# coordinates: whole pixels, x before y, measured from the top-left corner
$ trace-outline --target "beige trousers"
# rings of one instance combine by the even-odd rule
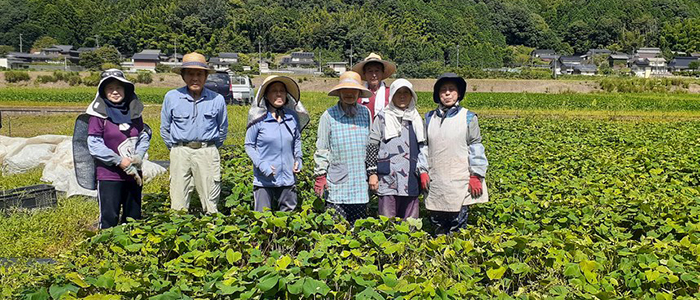
[[[220,157],[218,149],[214,146],[205,147],[198,149],[194,149],[184,146],[176,146],[171,149],[170,156],[170,185],[171,209],[176,210],[186,210],[189,208],[190,196],[194,186],[197,190],[204,212],[208,214],[212,214],[217,212],[216,205],[219,199],[221,187],[220,184],[221,180]]]

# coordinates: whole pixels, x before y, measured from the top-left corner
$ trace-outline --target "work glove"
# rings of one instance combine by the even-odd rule
[[[430,178],[428,174],[429,173],[422,173],[420,174],[420,178],[421,188],[425,191],[427,191],[429,187]]]
[[[133,175],[138,175],[138,169],[132,164],[131,164],[123,170],[128,175],[135,176]]]
[[[327,182],[326,175],[323,175],[316,177],[314,188],[315,193],[320,197],[323,197],[323,194],[327,187]]]
[[[138,169],[140,169],[142,168],[143,160],[143,156],[140,154],[136,154],[131,160],[133,165]]]
[[[482,185],[481,180],[478,176],[474,175],[472,175],[471,177],[470,175],[469,188],[470,192],[473,198],[475,198],[481,196],[483,191],[482,190]]]

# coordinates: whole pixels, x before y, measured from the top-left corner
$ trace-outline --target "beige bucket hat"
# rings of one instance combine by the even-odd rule
[[[374,62],[381,63],[384,67],[384,72],[382,77],[382,81],[383,80],[389,77],[396,72],[396,64],[387,60],[383,60],[380,56],[375,53],[370,53],[364,60],[358,63],[352,67],[352,71],[356,72],[361,75],[361,80],[367,80],[364,76],[364,67],[367,63]]]
[[[183,56],[182,64],[172,69],[174,73],[181,74],[183,69],[198,69],[205,70],[209,74],[215,73],[215,70],[208,65],[205,57],[201,54],[196,52],[192,52],[187,54]]]
[[[260,101],[261,98],[264,97],[267,87],[275,82],[279,82],[283,83],[287,92],[294,100],[299,101],[300,99],[300,89],[297,83],[291,78],[286,76],[273,75],[267,77],[265,79],[260,87],[256,96],[256,101]]]
[[[361,84],[361,76],[356,72],[352,71],[348,71],[341,74],[339,80],[339,84],[332,88],[328,94],[330,96],[339,96],[339,90],[344,89],[355,89],[360,91],[360,98],[368,98],[373,95],[371,91]]]

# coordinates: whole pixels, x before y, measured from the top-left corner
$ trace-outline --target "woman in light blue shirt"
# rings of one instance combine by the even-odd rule
[[[281,76],[271,76],[265,79],[256,96],[255,102],[249,112],[245,143],[246,152],[253,162],[254,170],[254,210],[259,211],[269,210],[292,211],[297,207],[297,197],[295,187],[295,174],[302,170],[301,131],[308,122],[308,115],[299,101],[300,94],[299,88],[292,78]]]

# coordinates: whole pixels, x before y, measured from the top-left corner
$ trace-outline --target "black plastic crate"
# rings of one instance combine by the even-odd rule
[[[28,186],[10,190],[0,191],[0,209],[17,208],[29,208],[27,209],[55,206],[57,203],[57,195],[54,186],[46,184]]]

